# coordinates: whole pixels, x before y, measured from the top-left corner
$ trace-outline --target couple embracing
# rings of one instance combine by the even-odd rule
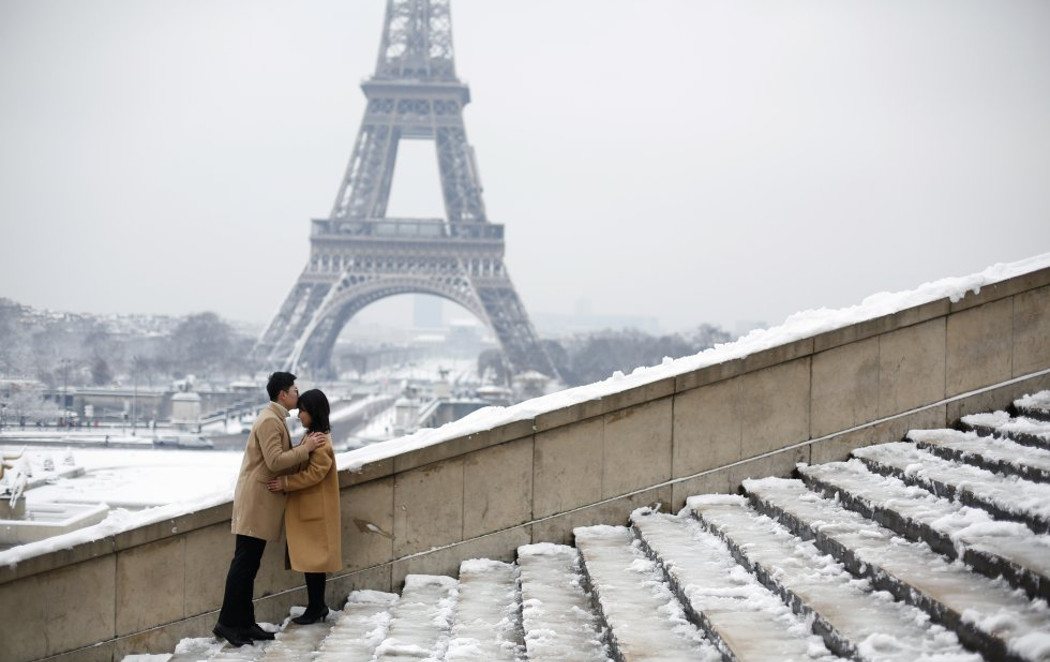
[[[315,389],[299,394],[294,374],[276,371],[269,378],[266,389],[271,402],[258,415],[248,438],[235,491],[231,529],[236,537],[234,555],[228,571],[223,602],[214,634],[234,646],[250,644],[255,640],[274,639],[274,634],[261,628],[255,620],[253,602],[254,582],[267,541],[279,540],[283,522],[287,535],[286,564],[293,570],[304,573],[308,596],[306,613],[292,620],[302,625],[325,619],[329,611],[325,601],[325,573],[338,571],[342,568],[338,478],[330,434],[328,399],[320,390]],[[300,442],[293,446],[286,422],[289,412],[296,408],[305,432]]]

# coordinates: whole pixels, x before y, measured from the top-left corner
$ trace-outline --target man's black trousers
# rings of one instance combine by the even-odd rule
[[[265,540],[237,534],[234,555],[231,562],[226,581],[224,598],[218,621],[221,624],[232,627],[248,627],[255,623],[253,600],[254,583],[266,544]]]

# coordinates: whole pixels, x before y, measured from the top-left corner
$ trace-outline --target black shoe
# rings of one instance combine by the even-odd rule
[[[309,625],[319,621],[324,621],[329,613],[329,609],[327,606],[323,606],[319,609],[315,610],[309,608],[300,616],[292,619],[293,622],[300,625]]]
[[[245,645],[252,645],[252,640],[243,629],[233,627],[218,623],[213,629],[213,633],[217,638],[226,640],[232,647],[239,647]]]
[[[244,633],[252,640],[275,640],[275,634],[264,629],[256,623],[253,624],[244,629]]]

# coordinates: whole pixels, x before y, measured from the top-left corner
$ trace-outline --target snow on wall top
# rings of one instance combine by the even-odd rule
[[[982,287],[1045,268],[1050,267],[1050,252],[1011,263],[1000,263],[968,276],[950,277],[923,284],[912,290],[899,292],[881,292],[865,298],[860,304],[840,309],[821,308],[793,313],[779,326],[766,329],[757,329],[733,342],[718,345],[694,355],[674,360],[666,357],[661,365],[634,369],[628,376],[618,371],[603,381],[564,390],[506,407],[486,407],[437,429],[422,429],[410,435],[340,454],[336,457],[339,469],[358,470],[365,464],[518,421],[584,402],[598,399],[633,388],[730,360],[742,358],[760,351],[945,298],[957,303],[970,292],[979,293]]]
[[[744,357],[777,346],[945,298],[957,302],[970,292],[979,293],[981,287],[1050,267],[1050,252],[1016,262],[996,264],[978,273],[960,277],[950,277],[927,283],[909,291],[874,293],[857,305],[839,309],[822,308],[794,313],[779,326],[752,332],[734,342],[718,345],[695,355],[674,360],[666,357],[661,365],[636,369],[627,375],[618,372],[604,381],[564,390],[507,407],[487,407],[437,429],[423,429],[411,435],[336,455],[339,470],[358,470],[365,464],[514,422],[529,419],[545,413],[700,369],[715,364]],[[159,522],[231,501],[233,493],[232,487],[227,493],[217,493],[192,501],[180,502],[132,513],[124,510],[112,511],[106,520],[93,526],[0,552],[0,565],[13,566],[26,559]]]

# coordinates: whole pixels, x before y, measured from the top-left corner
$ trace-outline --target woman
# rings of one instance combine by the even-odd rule
[[[278,477],[268,482],[270,492],[284,492],[288,494],[285,516],[289,563],[292,570],[304,572],[308,595],[308,606],[302,615],[293,619],[295,623],[305,625],[324,620],[329,612],[325,602],[326,572],[336,572],[342,568],[338,478],[330,436],[329,403],[322,391],[313,389],[298,395],[298,416],[305,430],[304,439],[309,435],[320,434],[326,437],[327,443],[310,455],[309,462],[302,465],[297,473]]]

